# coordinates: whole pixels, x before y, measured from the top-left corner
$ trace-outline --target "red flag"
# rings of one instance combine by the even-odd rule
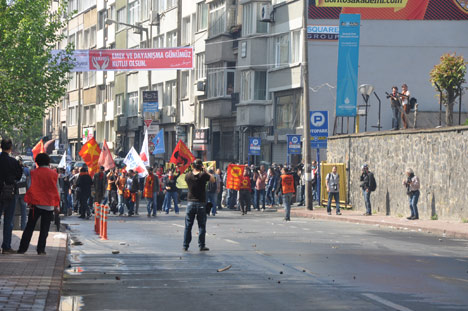
[[[243,177],[245,167],[244,165],[240,165],[230,164],[229,166],[228,164],[226,183],[226,188],[228,189],[239,190],[240,188]]]
[[[41,139],[35,146],[32,150],[33,155],[33,159],[35,159],[37,155],[37,154],[41,153],[45,153],[45,150],[43,140]]]
[[[113,159],[109,149],[105,140],[104,139],[102,150],[98,161],[98,165],[104,167],[106,171],[111,169],[115,167],[115,163]]]
[[[99,166],[98,161],[100,157],[101,150],[98,145],[94,137],[93,137],[85,143],[79,153],[79,154],[88,167],[90,176],[92,176],[97,172],[99,171]]]
[[[184,141],[180,140],[175,148],[171,158],[169,162],[174,163],[179,171],[179,172],[183,173],[190,165],[195,159],[193,155],[187,147],[183,142]]]

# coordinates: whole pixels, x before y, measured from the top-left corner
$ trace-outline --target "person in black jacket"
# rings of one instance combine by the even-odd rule
[[[3,234],[2,253],[5,254],[16,253],[11,247],[11,243],[13,226],[13,220],[16,202],[15,200],[16,182],[22,178],[23,171],[18,161],[10,156],[12,149],[12,143],[11,139],[3,139],[1,142],[2,151],[0,155],[0,216],[4,214]]]
[[[91,195],[91,188],[93,184],[92,179],[88,173],[87,167],[82,167],[78,178],[76,182],[76,190],[78,195],[78,199],[80,203],[80,218],[90,218],[90,211],[88,201]]]
[[[134,215],[135,203],[140,203],[138,202],[137,201],[137,197],[139,190],[140,185],[139,184],[139,178],[137,173],[133,170],[129,170],[129,175],[132,181],[131,184],[129,191],[130,190],[131,197],[129,201],[128,212],[128,216],[130,216]]]
[[[168,172],[168,174],[164,180],[164,186],[165,196],[163,206],[164,211],[165,210],[166,214],[168,214],[171,207],[171,200],[175,201],[174,202],[174,209],[176,214],[178,214],[179,213],[178,202],[177,179],[181,173],[177,174],[173,174],[173,172],[171,168]]]

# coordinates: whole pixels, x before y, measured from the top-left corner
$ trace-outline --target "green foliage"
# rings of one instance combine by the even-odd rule
[[[464,125],[468,125],[468,120],[467,118]]]
[[[49,11],[50,0],[18,0],[12,1],[0,0],[0,127],[3,133],[12,132],[14,128],[23,131],[42,118],[47,107],[54,105],[65,93],[68,81],[65,77],[71,68],[70,64],[58,62],[57,57],[52,57],[51,52],[64,37],[58,33],[65,27],[68,16],[64,15],[66,2],[54,13]],[[67,47],[67,56],[71,55],[70,47]]]
[[[468,219],[464,218],[462,218],[462,223],[468,223]]]
[[[458,56],[455,54],[445,54],[441,56],[439,64],[434,66],[434,67],[430,73],[430,80],[431,82],[441,94],[442,98],[441,97],[442,102],[446,107],[446,124],[450,126],[453,124],[453,106],[456,99],[462,94],[462,84],[466,82],[465,78],[467,70],[467,63],[462,56]]]
[[[435,215],[431,216],[431,220],[438,220],[438,215],[437,214],[433,214]]]

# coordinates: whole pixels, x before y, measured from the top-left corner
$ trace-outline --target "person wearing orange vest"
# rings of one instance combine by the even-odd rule
[[[280,192],[282,195],[283,206],[285,210],[285,220],[290,222],[290,214],[292,198],[295,193],[296,186],[295,184],[293,175],[289,173],[289,169],[287,167],[283,167],[281,172],[282,174],[280,177],[279,183],[276,192],[279,196]]]
[[[157,173],[157,169],[153,170],[151,167],[148,171],[149,173],[145,180],[145,184],[144,188],[143,195],[148,200],[147,207],[148,217],[152,217],[150,216],[156,217],[158,193],[159,193],[159,180],[158,176],[153,173]]]
[[[242,215],[246,215],[247,213],[248,207],[250,206],[251,202],[251,193],[252,189],[251,185],[250,170],[248,166],[246,166],[244,170],[244,174],[241,183],[239,193],[239,203],[242,214]]]
[[[27,191],[24,200],[30,206],[30,210],[27,224],[22,236],[18,253],[23,255],[28,249],[37,220],[41,217],[40,233],[37,248],[38,255],[46,255],[45,248],[50,225],[53,218],[54,209],[59,209],[60,199],[58,188],[58,174],[53,170],[49,168],[50,158],[46,153],[40,153],[35,158],[38,168],[31,171],[31,186]]]
[[[122,170],[116,180],[116,183],[118,195],[118,204],[119,216],[122,216],[124,213],[126,204],[125,201],[125,193],[127,178],[126,174],[127,175],[125,170]]]

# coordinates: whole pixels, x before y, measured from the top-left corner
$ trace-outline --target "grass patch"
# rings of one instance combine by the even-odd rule
[[[397,217],[402,218],[404,216],[401,214],[397,214]]]
[[[462,223],[468,223],[468,219],[464,218],[462,218]]]
[[[438,220],[438,215],[436,214],[432,216],[431,215],[431,220]]]

